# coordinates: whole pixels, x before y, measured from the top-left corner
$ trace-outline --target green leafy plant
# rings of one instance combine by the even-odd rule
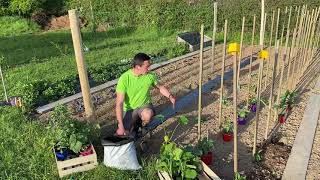
[[[212,151],[212,150],[214,147],[214,141],[206,137],[204,138],[203,138],[200,140],[199,141],[195,148],[195,152],[196,151],[198,152],[200,156],[203,155],[208,154],[208,152]]]
[[[226,98],[227,97],[222,97],[222,104],[227,107],[228,106],[232,105],[231,104],[231,101]]]
[[[261,154],[262,150],[257,151],[254,155],[254,159],[256,162],[260,162],[262,159],[262,155]]]
[[[295,99],[297,96],[297,92],[295,91],[290,92],[288,89],[280,98],[280,103],[275,105],[275,108],[284,109],[289,106],[292,106],[294,104],[295,100]]]
[[[64,106],[58,106],[54,111],[52,115],[52,121],[51,126],[54,130],[55,134],[55,139],[54,146],[56,150],[61,152],[67,149],[69,149],[75,153],[79,153],[81,151],[85,150],[90,144],[89,138],[92,134],[94,130],[90,125],[83,122],[81,122],[71,118],[67,110]]]
[[[233,125],[230,119],[228,119],[222,124],[221,128],[222,126],[222,130],[224,133],[231,134],[233,133]]]
[[[249,99],[249,104],[252,104],[250,105],[255,104],[257,103],[257,99],[254,97]]]
[[[159,170],[167,172],[170,176],[170,177],[178,179],[193,179],[197,177],[198,172],[200,172],[201,168],[201,166],[199,158],[190,152],[183,149],[179,147],[176,143],[171,141],[172,136],[174,133],[177,127],[181,124],[185,125],[188,123],[188,119],[184,116],[180,116],[178,125],[176,127],[170,135],[166,132],[165,131],[164,141],[160,149],[160,157],[157,162],[156,166]]]
[[[235,178],[233,179],[238,180],[246,180],[246,176],[244,176],[237,172],[236,174],[235,172]]]
[[[242,118],[246,118],[249,112],[251,112],[246,108],[248,107],[244,107],[240,109],[239,109],[237,113],[238,113],[238,116]]]

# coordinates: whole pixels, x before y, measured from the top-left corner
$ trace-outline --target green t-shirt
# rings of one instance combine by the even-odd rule
[[[124,111],[128,111],[129,110],[138,108],[151,103],[150,89],[155,86],[158,82],[157,77],[154,73],[148,73],[144,75],[136,76],[132,73],[132,68],[121,75],[119,79],[117,84],[116,91],[118,93],[124,93],[125,95],[124,107]]]

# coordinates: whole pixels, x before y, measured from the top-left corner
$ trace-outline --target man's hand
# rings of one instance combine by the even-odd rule
[[[126,130],[122,127],[121,129],[119,126],[116,132],[117,135],[119,136],[123,136],[127,135],[127,134]]]
[[[170,94],[169,97],[170,102],[173,104],[173,109],[175,109],[175,102],[176,100],[174,96]]]
[[[125,130],[123,126],[121,127],[120,125],[116,131],[116,135],[121,136],[128,135],[129,133],[129,132]]]

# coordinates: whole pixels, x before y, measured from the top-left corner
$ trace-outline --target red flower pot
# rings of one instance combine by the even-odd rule
[[[279,124],[280,123],[282,124],[286,121],[285,116],[284,114],[283,114],[282,114],[278,115]]]
[[[212,164],[213,156],[212,152],[208,152],[208,153],[203,155],[200,157],[203,162],[207,165],[211,165]]]
[[[81,152],[80,151],[80,156],[85,156],[89,155],[93,153],[92,145],[91,145],[87,147],[87,149]]]
[[[223,133],[223,140],[226,142],[228,142],[232,140],[233,138],[233,134]]]

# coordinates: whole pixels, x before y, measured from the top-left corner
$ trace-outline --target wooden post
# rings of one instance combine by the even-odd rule
[[[237,140],[237,90],[238,92],[237,83],[237,54],[236,52],[234,56],[233,69],[233,111],[234,115],[233,120],[234,129],[233,133],[234,139],[234,173],[238,172],[238,162]]]
[[[278,39],[279,25],[280,15],[280,8],[278,8],[277,17],[276,27],[275,38],[275,44],[276,46],[276,42]],[[278,64],[276,64],[276,69],[273,70],[277,72],[275,73],[278,74]],[[279,48],[279,52],[278,56],[280,56],[280,46]],[[281,46],[281,45],[282,44],[278,45]]]
[[[275,70],[277,64],[279,52],[279,40],[276,41],[275,52],[275,58],[273,62],[272,71],[272,77],[270,93],[269,98],[269,104],[268,111],[267,122],[265,134],[265,139],[269,138],[268,137],[268,131],[270,130],[268,130],[271,117],[271,112],[273,104],[274,98],[274,94],[273,96],[274,90],[274,81],[276,74],[274,70]]]
[[[226,19],[225,21],[224,30],[224,38],[223,55],[222,61],[221,74],[221,82],[220,93],[220,97],[219,114],[218,127],[220,127],[222,119],[222,102],[223,98],[224,84],[224,77],[225,65],[226,53],[226,49],[227,33],[227,27],[228,23]]]
[[[247,108],[249,104],[250,94],[251,83],[252,67],[253,54],[254,44],[255,28],[256,24],[255,26],[256,22],[256,15],[254,15],[253,22],[252,32],[251,47],[250,63],[249,72],[249,76],[248,89],[247,104]]]
[[[201,33],[200,50],[200,55],[199,76],[199,95],[198,112],[198,140],[200,140],[201,136],[201,122],[202,106],[202,79],[203,63],[203,50],[204,34],[204,25],[201,25]]]
[[[274,21],[275,15],[275,11],[273,11],[272,15],[271,26],[270,33],[269,46],[268,50],[271,55],[272,38],[273,32]],[[269,74],[269,68],[270,64],[269,62],[271,58],[270,59],[270,55],[267,61],[267,64],[266,77],[264,85],[264,89],[266,89],[267,85],[267,82]]]
[[[240,90],[240,81],[239,83],[240,79],[240,71],[241,71],[240,67],[242,58],[242,54],[243,42],[244,31],[245,17],[243,17],[242,22],[241,38],[240,39],[240,47],[239,60],[237,74],[237,86]]]
[[[94,120],[95,118],[95,114],[93,104],[91,98],[90,90],[87,72],[86,69],[86,63],[85,65],[82,49],[82,39],[80,34],[79,19],[78,15],[76,11],[77,10],[69,10],[68,13],[69,13],[70,25],[75,54],[76,58],[77,67],[79,75],[80,82],[84,105],[85,109],[86,117],[90,120]]]
[[[216,33],[217,21],[217,2],[215,2],[214,5],[214,19],[213,28],[212,43],[212,66],[211,70],[212,68],[212,73],[214,72],[214,68],[215,52],[215,37]]]
[[[5,98],[7,102],[9,101],[8,98],[5,84],[3,75],[1,65],[0,63],[0,74],[2,82],[3,90],[4,90]],[[2,58],[3,60],[3,57]]]

